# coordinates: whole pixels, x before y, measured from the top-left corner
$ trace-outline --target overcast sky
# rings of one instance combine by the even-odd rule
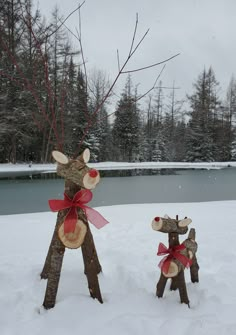
[[[172,86],[173,82],[182,89],[178,91],[178,97],[183,97],[186,92],[191,93],[192,89],[192,84],[204,67],[212,66],[222,89],[222,95],[224,95],[232,74],[236,71],[236,0],[121,0],[87,0],[81,9],[83,46],[88,70],[94,68],[105,70],[111,80],[117,75],[117,58],[116,50],[119,50],[120,62],[124,61],[127,56],[131,42],[135,23],[136,13],[139,14],[137,41],[149,27],[150,31],[136,54],[127,66],[127,70],[145,66],[161,61],[175,54],[180,53],[178,57],[168,63],[161,77],[164,86]],[[78,0],[38,0],[42,14],[49,16],[57,3],[61,13],[65,17],[78,6]],[[157,67],[133,76],[134,85],[140,83],[138,92],[143,93],[152,86],[161,68]],[[66,22],[74,32],[78,26],[78,14],[75,14]],[[120,86],[124,84],[121,79]],[[77,41],[74,46],[79,46]]]

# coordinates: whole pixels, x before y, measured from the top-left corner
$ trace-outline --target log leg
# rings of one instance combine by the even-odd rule
[[[176,277],[173,277],[171,281],[170,290],[172,291],[173,290],[174,291],[178,289],[178,283],[176,279]]]
[[[45,309],[49,309],[54,307],[56,300],[56,296],[57,294],[60,277],[62,264],[65,250],[65,248],[59,240],[57,242],[52,248],[50,270],[48,274],[48,279],[46,291],[44,300],[43,305]]]
[[[48,251],[47,255],[42,272],[41,273],[41,279],[47,279],[50,270],[51,258],[53,250],[53,247],[57,244],[58,238],[58,229],[60,225],[64,220],[65,215],[66,211],[60,211],[57,216],[57,221],[55,227],[50,245]]]
[[[158,298],[162,297],[164,292],[167,281],[167,278],[161,273],[160,279],[159,280],[156,286],[156,295]]]
[[[87,278],[90,295],[93,299],[97,299],[100,303],[103,303],[99,285],[97,273],[98,271],[98,264],[99,264],[95,247],[91,232],[88,235],[88,231],[85,237],[85,238],[85,239],[81,247],[83,256],[85,271]]]
[[[56,226],[53,235],[48,251],[44,265],[43,269],[40,275],[41,277],[41,279],[47,279],[50,269],[51,259],[53,248],[53,247],[55,244],[57,237],[57,228]]]
[[[87,231],[86,236],[87,242],[91,249],[91,256],[93,260],[95,268],[96,268],[96,273],[98,274],[103,271],[100,263],[98,257],[92,234],[88,222],[87,225]],[[86,253],[83,252],[83,247],[82,250],[83,258]],[[86,267],[84,270],[85,276],[86,274]],[[84,258],[84,264],[86,263]]]
[[[199,282],[199,274],[198,276],[199,267],[196,256],[195,254],[192,260],[193,262],[190,268],[191,281],[194,283],[197,282]]]
[[[181,270],[177,276],[176,278],[179,291],[181,303],[184,303],[188,305],[189,308],[189,301],[187,291],[185,280],[184,274],[184,270]]]

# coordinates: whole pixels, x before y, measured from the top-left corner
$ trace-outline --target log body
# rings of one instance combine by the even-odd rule
[[[58,212],[56,225],[42,272],[41,273],[41,278],[48,279],[43,305],[46,309],[50,309],[55,305],[63,259],[65,250],[65,246],[59,238],[58,232],[65,219],[68,209],[66,209]],[[81,247],[83,256],[85,272],[87,278],[89,290],[91,297],[96,298],[101,303],[103,302],[101,294],[97,275],[102,269],[97,254],[92,234],[85,214],[82,209],[78,208],[77,210],[79,219],[86,225],[87,229],[84,240]],[[82,188],[69,180],[65,180],[65,192],[71,199]]]
[[[180,299],[181,303],[186,303],[189,307],[189,301],[186,286],[185,280],[184,273],[185,266],[177,259],[173,257],[171,260],[169,269],[167,273],[165,273],[162,271],[158,282],[156,286],[156,294],[159,298],[163,296],[167,281],[170,277],[171,281],[170,290],[179,290]],[[186,218],[182,220],[178,220],[178,216],[176,219],[156,217],[152,222],[152,228],[157,231],[168,233],[169,243],[169,250],[179,245],[179,234],[185,234],[188,229],[187,225],[191,223],[191,219]],[[192,265],[190,266],[191,280],[193,282],[199,282],[198,274],[199,266],[197,262],[196,254],[198,246],[195,240],[196,234],[195,229],[191,228],[188,237],[183,243],[185,249],[179,251],[179,253],[192,261]]]

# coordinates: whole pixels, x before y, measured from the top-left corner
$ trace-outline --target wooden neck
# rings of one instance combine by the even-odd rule
[[[65,181],[65,193],[71,198],[73,198],[76,193],[82,189],[82,187],[78,185],[67,179]]]
[[[168,233],[169,241],[169,248],[171,248],[180,244],[179,241],[179,234],[177,233]]]

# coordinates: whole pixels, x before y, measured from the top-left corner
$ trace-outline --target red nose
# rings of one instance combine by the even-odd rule
[[[98,171],[94,169],[93,169],[89,171],[89,176],[92,178],[96,178],[98,175]]]
[[[160,217],[156,217],[153,219],[157,222],[161,221],[160,220]]]

